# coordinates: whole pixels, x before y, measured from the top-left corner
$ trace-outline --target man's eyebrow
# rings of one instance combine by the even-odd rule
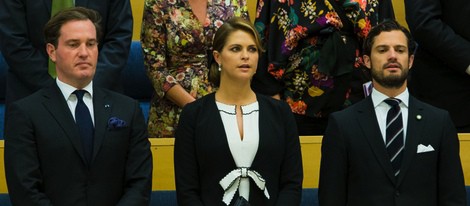
[[[67,39],[69,40],[64,41],[68,43],[69,42],[78,42],[81,40],[77,39]],[[89,39],[85,42],[91,42],[89,41],[95,42],[99,41],[98,40],[93,38],[94,39]]]
[[[69,39],[64,42],[75,42],[80,40],[77,39]]]
[[[391,47],[399,47],[402,48],[400,47],[407,48],[407,45],[397,44],[399,45],[388,45],[382,44],[384,45],[378,45],[374,48],[378,48]]]
[[[375,46],[375,48],[387,48],[391,46],[388,45],[379,45]]]
[[[405,45],[396,45],[393,47],[406,48],[408,47]]]

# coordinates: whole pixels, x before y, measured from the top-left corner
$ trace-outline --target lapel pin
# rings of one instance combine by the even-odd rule
[[[416,118],[417,120],[421,120],[422,118],[422,116],[421,115],[417,115]]]
[[[109,108],[111,106],[109,104],[105,104],[105,108]]]

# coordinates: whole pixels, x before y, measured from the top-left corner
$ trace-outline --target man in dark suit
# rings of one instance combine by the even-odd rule
[[[470,30],[470,1],[462,0],[405,0],[406,19],[411,32],[419,45],[415,55],[415,60],[414,67],[411,73],[410,86],[410,93],[423,101],[444,109],[448,110],[457,128],[458,132],[466,133],[470,133]]]
[[[12,203],[20,206],[35,205],[97,205],[101,206],[130,205],[148,205],[151,191],[152,159],[144,118],[137,101],[123,95],[93,85],[92,80],[96,70],[98,55],[98,37],[101,32],[99,23],[100,16],[95,11],[81,7],[75,7],[60,12],[45,25],[45,35],[49,57],[56,63],[57,78],[56,82],[27,97],[12,103],[5,129],[5,165],[7,185]],[[86,127],[90,133],[85,134]]]
[[[45,49],[45,43],[43,33],[44,26],[51,17],[51,10],[53,0],[0,0],[0,49],[9,66],[9,70],[7,75],[6,98],[6,109],[8,113],[9,104],[53,83],[54,79],[48,73],[48,56]],[[131,44],[133,24],[132,12],[129,0],[74,0],[76,6],[86,7],[98,11],[102,17],[101,25],[103,29],[103,35],[100,39],[99,49],[100,51],[96,74],[93,81],[95,85],[117,91],[121,90],[118,79],[122,70],[126,64]]]
[[[419,101],[407,92],[407,76],[414,59],[413,53],[415,45],[408,31],[394,21],[386,21],[373,28],[364,42],[364,63],[371,71],[374,88],[370,96],[358,103],[342,111],[334,113],[330,118],[326,132],[323,138],[319,188],[319,205],[336,206],[369,206],[373,205],[390,206],[421,206],[466,205],[466,194],[462,169],[459,154],[459,140],[454,126],[448,112]]]

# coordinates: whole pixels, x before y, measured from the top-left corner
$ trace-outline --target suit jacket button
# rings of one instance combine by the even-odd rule
[[[396,191],[395,194],[396,197],[399,197],[400,196],[400,192],[398,191]]]

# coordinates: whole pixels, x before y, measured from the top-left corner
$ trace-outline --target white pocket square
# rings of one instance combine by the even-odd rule
[[[423,144],[419,144],[417,147],[417,153],[421,153],[434,151],[434,149],[431,145],[425,146]]]

